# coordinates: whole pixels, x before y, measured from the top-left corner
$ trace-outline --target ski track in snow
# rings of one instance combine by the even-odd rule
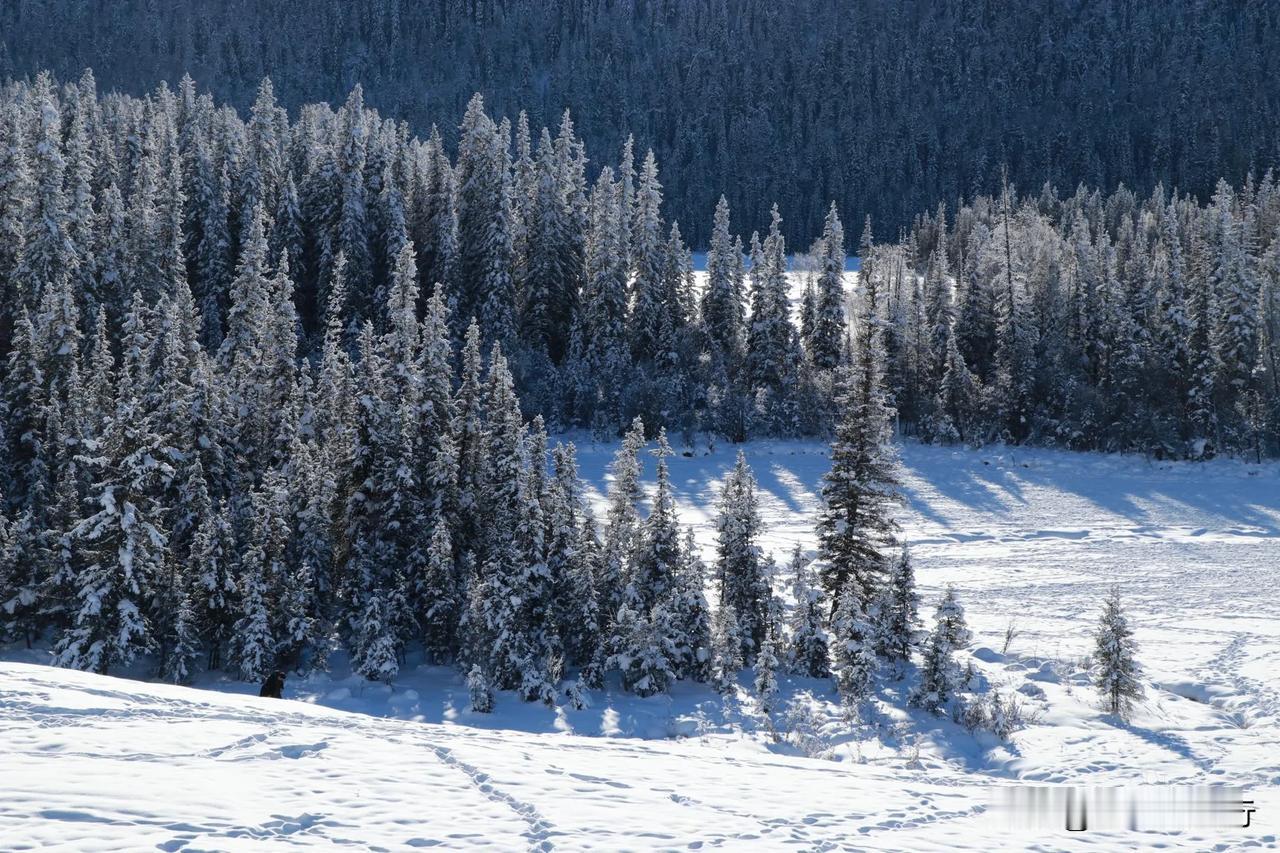
[[[501,695],[495,715],[470,714],[463,680],[449,669],[409,665],[392,686],[365,684],[341,671],[289,681],[287,703],[243,695],[254,688],[209,674],[199,690],[118,680],[30,665],[42,655],[10,649],[0,667],[0,849],[197,851],[327,847],[380,850],[484,848],[502,850],[742,849],[853,850],[1131,849],[1137,845],[1198,850],[1276,846],[1280,811],[1280,465],[1149,463],[1140,459],[1004,448],[973,451],[907,445],[903,448],[901,533],[912,545],[927,619],[944,584],[955,584],[974,631],[972,662],[988,683],[1017,691],[1042,718],[1004,745],[903,707],[890,684],[866,727],[850,730],[822,682],[783,678],[784,696],[811,692],[835,761],[807,758],[768,737],[751,697],[723,707],[704,689],[679,684],[670,697],[595,696],[590,710],[549,709]],[[1016,835],[988,811],[988,786],[1014,783],[1120,785],[1146,782],[1246,785],[1260,804],[1253,829],[1223,832]],[[759,480],[767,549],[784,565],[794,544],[810,551],[826,448],[814,442],[760,442],[742,446]],[[1119,584],[1139,642],[1147,695],[1127,724],[1101,713],[1079,660],[1087,653],[1102,597],[1111,583]],[[714,543],[711,519],[720,482],[739,448],[719,443],[669,459],[680,509],[709,557]],[[573,436],[597,508],[602,508],[613,447]],[[1018,631],[1007,653],[1000,652],[1011,619]],[[902,731],[918,734],[912,756]]]

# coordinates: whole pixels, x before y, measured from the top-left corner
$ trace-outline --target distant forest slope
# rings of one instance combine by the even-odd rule
[[[836,201],[850,222],[872,214],[881,234],[892,235],[918,212],[998,189],[1003,165],[1016,186],[1033,192],[1046,181],[1069,193],[1079,183],[1108,189],[1123,183],[1144,193],[1158,182],[1206,197],[1220,176],[1237,183],[1274,165],[1280,145],[1280,4],[1257,2],[1147,2],[1084,0],[1044,3],[911,0],[664,0],[227,0],[217,3],[141,0],[8,0],[0,6],[0,77],[25,78],[46,67],[68,80],[92,66],[104,88],[141,93],[187,72],[221,99],[244,109],[267,74],[287,108],[318,100],[340,102],[358,81],[372,104],[424,135],[435,122],[451,146],[467,99],[478,90],[498,116],[528,109],[532,126],[557,125],[560,111],[571,107],[586,148],[611,163],[629,131],[640,151],[652,147],[667,173],[667,207],[693,245],[706,246],[710,230],[706,213],[723,191],[748,230],[767,227],[769,204],[779,202],[791,242],[819,232],[828,201]]]

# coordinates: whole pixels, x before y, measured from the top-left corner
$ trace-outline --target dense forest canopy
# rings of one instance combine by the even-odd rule
[[[1272,176],[1217,186],[1207,202],[1166,191],[1000,193],[921,215],[903,239],[875,243],[869,217],[862,224],[856,289],[843,270],[849,245],[837,205],[825,206],[802,265],[793,272],[777,207],[766,230],[742,239],[725,198],[713,206],[706,277],[695,276],[681,228],[668,218],[658,160],[627,145],[594,179],[570,113],[537,133],[524,114],[496,121],[476,95],[460,116],[456,153],[367,107],[357,85],[339,108],[313,103],[291,120],[265,80],[245,114],[218,104],[188,78],[142,97],[100,94],[89,71],[69,83],[45,74],[0,88],[0,628],[0,638],[52,643],[60,664],[107,672],[148,654],[162,676],[181,682],[203,667],[225,667],[253,680],[279,666],[310,669],[341,645],[364,676],[391,679],[410,649],[469,668],[477,708],[491,704],[493,686],[553,702],[569,669],[591,690],[613,671],[627,689],[650,696],[680,677],[728,684],[745,662],[771,671],[781,645],[798,671],[832,672],[843,695],[863,696],[878,662],[909,658],[915,608],[908,557],[896,554],[894,432],[940,443],[1004,441],[1200,458],[1217,453],[1273,455],[1280,447],[1280,185]],[[742,462],[726,482],[719,512],[715,618],[705,598],[707,572],[677,516],[666,464],[669,432],[688,447],[703,437],[830,436],[832,470],[824,482],[816,568],[795,557],[796,623],[785,632],[773,594],[775,568],[759,551],[753,476]],[[589,512],[571,445],[550,447],[549,433],[569,427],[621,441],[603,522]],[[936,629],[925,662],[928,708],[950,691],[949,652],[963,639]],[[658,486],[643,517],[642,453],[654,437]]]
[[[25,78],[47,68],[70,80],[92,66],[104,87],[138,94],[188,73],[218,98],[245,110],[266,75],[294,117],[305,102],[340,101],[360,82],[370,103],[425,137],[436,124],[449,147],[458,141],[456,121],[474,92],[483,94],[491,112],[512,117],[526,109],[533,126],[555,126],[564,108],[572,109],[579,134],[595,157],[589,178],[634,134],[639,151],[651,147],[667,172],[667,211],[693,246],[707,247],[711,234],[707,213],[723,193],[747,230],[766,230],[775,201],[783,213],[783,235],[793,243],[811,239],[832,199],[851,223],[872,215],[881,233],[893,237],[921,211],[999,191],[1002,166],[1018,188],[1130,187],[1145,195],[1158,183],[1207,200],[1220,177],[1236,184],[1275,165],[1280,151],[1280,5],[1264,2],[1133,2],[1126,0],[1013,3],[917,0],[655,0],[231,0],[215,3],[126,0],[12,0],[0,5],[0,77]]]

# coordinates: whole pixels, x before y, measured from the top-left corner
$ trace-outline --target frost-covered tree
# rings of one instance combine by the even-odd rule
[[[745,665],[742,655],[742,640],[737,619],[732,607],[722,606],[715,610],[711,623],[712,665],[712,683],[719,692],[729,695],[735,689],[737,674]]]
[[[762,709],[767,714],[771,712],[778,692],[777,673],[779,661],[776,651],[776,644],[772,632],[766,636],[761,645],[754,664],[755,672],[754,687]]]
[[[812,585],[808,565],[798,544],[793,553],[790,567],[793,577],[793,595],[795,599],[795,607],[791,622],[791,643],[789,653],[790,666],[796,674],[814,678],[826,678],[830,672],[830,665],[827,633],[824,626],[825,620],[821,608],[820,591]]]
[[[711,676],[713,655],[711,631],[711,616],[704,590],[706,570],[694,542],[692,528],[687,528],[682,548],[683,562],[673,581],[669,607],[676,646],[676,677],[702,682],[708,681]]]
[[[831,469],[824,477],[822,491],[824,502],[818,522],[820,578],[834,610],[849,581],[853,581],[863,609],[871,602],[883,582],[888,561],[884,551],[893,544],[896,525],[890,510],[897,500],[896,456],[889,444],[891,408],[887,405],[882,387],[883,349],[872,274],[864,268],[864,282],[851,364],[841,370],[837,403],[839,414],[831,454]]]
[[[899,557],[893,563],[886,586],[877,603],[877,629],[879,644],[879,653],[890,662],[899,663],[909,661],[915,641],[919,597],[915,588],[914,572],[908,547],[904,544]]]
[[[493,690],[488,677],[480,664],[474,664],[468,674],[467,681],[471,710],[476,713],[492,713],[494,706]]]
[[[71,628],[60,639],[54,654],[60,665],[102,673],[131,663],[139,653],[150,651],[156,642],[147,604],[169,558],[169,543],[160,496],[174,470],[155,417],[146,407],[146,354],[150,347],[144,325],[148,313],[136,292],[126,327],[126,351],[118,388],[116,409],[101,449],[93,460],[92,513],[78,522],[72,532],[82,566],[74,581],[76,589]]]
[[[934,626],[925,643],[919,681],[911,695],[911,703],[936,713],[950,702],[962,685],[962,674],[954,657],[954,652],[967,646],[971,637],[964,618],[964,612],[957,599],[953,588],[947,587],[935,612]]]
[[[743,656],[750,663],[763,642],[767,627],[767,611],[771,596],[758,543],[761,527],[755,480],[743,454],[739,452],[735,465],[726,478],[721,490],[716,526],[718,537],[715,569],[719,590],[721,607],[730,606],[737,617],[739,628],[744,643]]]
[[[868,696],[878,664],[876,653],[878,639],[874,623],[867,615],[857,583],[851,579],[839,595],[831,624],[832,672],[838,690],[844,701],[856,705]]]
[[[640,696],[649,696],[664,692],[676,677],[676,657],[666,602],[658,602],[646,612],[636,609],[643,606],[640,595],[629,587],[624,595],[625,601],[619,609],[614,623],[612,644],[615,650],[610,659],[610,665],[620,671],[624,688]]]
[[[1103,611],[1095,638],[1094,662],[1095,670],[1095,684],[1107,712],[1126,719],[1132,711],[1133,703],[1142,697],[1144,692],[1140,681],[1141,669],[1136,660],[1136,645],[1127,615],[1123,610],[1118,587],[1112,587],[1104,604]]]
[[[828,212],[820,241],[819,272],[815,285],[812,333],[808,336],[810,355],[814,363],[819,369],[832,370],[840,364],[847,332],[843,275],[845,262],[843,230],[834,201]]]
[[[701,298],[702,321],[721,358],[732,364],[740,357],[744,343],[744,310],[742,289],[740,248],[736,247],[729,229],[729,206],[725,197],[721,196],[716,206],[709,250],[707,257],[707,282]]]

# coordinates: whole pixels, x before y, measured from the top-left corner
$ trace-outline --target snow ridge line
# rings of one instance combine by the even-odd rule
[[[529,842],[529,851],[551,851],[555,849],[549,838],[553,831],[552,826],[531,803],[527,803],[496,787],[487,773],[457,757],[453,750],[446,747],[428,744],[428,748],[435,754],[440,761],[466,775],[479,791],[491,801],[505,805],[525,821],[529,828],[523,835]]]

